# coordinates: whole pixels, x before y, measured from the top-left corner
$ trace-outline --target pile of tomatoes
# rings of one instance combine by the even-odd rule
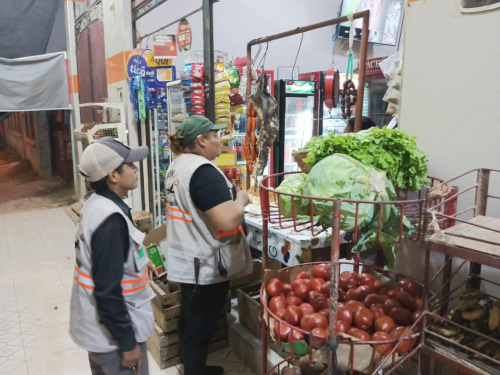
[[[389,290],[382,288],[379,281],[372,275],[368,273],[343,272],[339,277],[337,324],[337,330],[364,341],[389,341],[402,338],[410,329],[414,322],[423,314],[424,302],[419,298],[420,288],[418,283],[410,279],[401,279],[395,289]],[[302,272],[296,276],[291,284],[282,283],[279,279],[271,279],[265,288],[270,298],[268,307],[273,314],[291,325],[313,334],[315,343],[319,345],[324,345],[328,336],[330,309],[330,268],[326,264],[313,267],[312,276],[307,272]],[[304,340],[303,334],[284,324],[274,324],[274,336],[284,342],[296,341]],[[393,350],[393,343],[374,345],[375,350],[382,356],[387,356]],[[396,353],[405,353],[411,350],[415,340],[405,340],[397,348]],[[416,326],[408,336],[418,333],[422,327]]]

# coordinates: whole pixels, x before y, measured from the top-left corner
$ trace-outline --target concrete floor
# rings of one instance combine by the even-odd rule
[[[75,345],[68,335],[70,295],[72,286],[75,260],[74,249],[75,225],[63,208],[4,214],[0,214],[0,274],[0,374],[23,375],[90,375],[87,353]],[[229,348],[210,355],[209,363],[224,365],[227,375],[254,375]],[[150,375],[168,374],[173,375],[184,374],[180,366],[161,371],[153,359],[149,355]]]

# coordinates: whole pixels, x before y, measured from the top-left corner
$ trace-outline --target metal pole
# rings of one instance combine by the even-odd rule
[[[340,233],[341,217],[341,199],[336,199],[333,203],[333,221],[332,232],[331,255],[331,280],[330,291],[331,295],[330,304],[330,316],[329,337],[329,341],[333,342],[336,333],[338,301],[338,287],[340,270],[339,259],[339,254],[341,237]],[[328,369],[328,374],[332,375],[336,375],[333,360],[334,352],[329,357]]]
[[[347,15],[345,16],[313,24],[308,26],[296,28],[296,29],[277,34],[263,38],[256,39],[249,42],[248,44],[252,46],[268,42],[290,36],[295,35],[314,30],[325,27],[334,25],[348,21]],[[363,18],[363,22],[369,19],[369,13],[371,13],[367,10],[362,12],[354,13],[353,19],[358,19]],[[366,39],[368,36],[366,33]]]
[[[76,164],[77,163],[76,156],[75,142],[74,135],[74,127],[73,116],[70,112],[70,128],[71,142],[73,166],[73,175],[74,187],[77,193],[77,198],[79,198],[78,179],[77,175],[78,176]]]
[[[369,31],[369,22],[370,12],[366,11],[363,15],[363,19],[361,41],[360,56],[358,76],[358,86],[357,93],[356,112],[355,119],[354,132],[358,132],[361,131],[362,115],[363,103],[364,97],[365,81],[367,50]]]
[[[490,174],[490,170],[486,169],[480,169],[478,172],[477,182],[478,186],[476,192],[476,205],[475,216],[485,216],[487,208],[488,193]],[[470,278],[470,282],[468,283],[468,287],[478,289],[480,289],[481,284],[481,280],[478,276],[481,272],[481,264],[471,262],[469,274]]]
[[[213,122],[215,121],[215,105],[214,98],[215,94],[214,69],[214,48],[213,25],[213,0],[202,0],[203,20],[203,40],[204,62],[205,93],[205,117],[206,117]]]

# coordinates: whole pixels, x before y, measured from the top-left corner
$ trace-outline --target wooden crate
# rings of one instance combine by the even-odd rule
[[[257,337],[261,338],[260,305],[260,297],[252,298],[260,295],[261,284],[259,283],[244,287],[237,290],[239,321]]]
[[[177,343],[171,347],[157,348],[154,343],[155,342],[151,339],[147,341],[147,348],[151,355],[158,365],[162,370],[167,368],[181,364],[181,361],[179,355],[179,347]],[[224,349],[228,346],[228,342],[227,338],[225,338],[220,340],[214,341],[210,343],[208,351],[210,353]],[[169,357],[169,359],[163,359]]]
[[[161,287],[155,283],[151,283],[151,287],[157,296],[152,300],[152,308],[156,324],[159,326],[164,333],[169,333],[177,330],[178,317],[180,313],[180,308],[181,294],[180,290],[173,292],[167,294]],[[222,313],[230,313],[231,309],[231,294],[228,292],[226,304]]]
[[[151,283],[151,286],[156,296],[152,301],[152,305],[153,313],[156,324],[155,331],[147,343],[148,350],[157,363],[160,368],[163,369],[180,364],[179,351],[179,337],[177,331],[178,318],[180,314],[180,310],[181,294],[180,290],[176,290],[175,284],[171,284],[169,289],[165,284],[161,283]],[[231,294],[229,290],[227,300],[216,331],[210,345],[209,350],[211,352],[223,349],[228,346],[228,328],[226,314],[231,311]]]

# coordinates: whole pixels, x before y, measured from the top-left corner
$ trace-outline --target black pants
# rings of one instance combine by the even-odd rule
[[[230,286],[229,282],[217,283],[219,284],[203,285],[181,284],[181,306],[180,315],[178,321],[178,330],[180,341],[180,346],[181,358],[184,365],[184,375],[205,375],[205,369],[208,353],[208,349],[210,341],[216,329],[226,301],[226,297]]]

